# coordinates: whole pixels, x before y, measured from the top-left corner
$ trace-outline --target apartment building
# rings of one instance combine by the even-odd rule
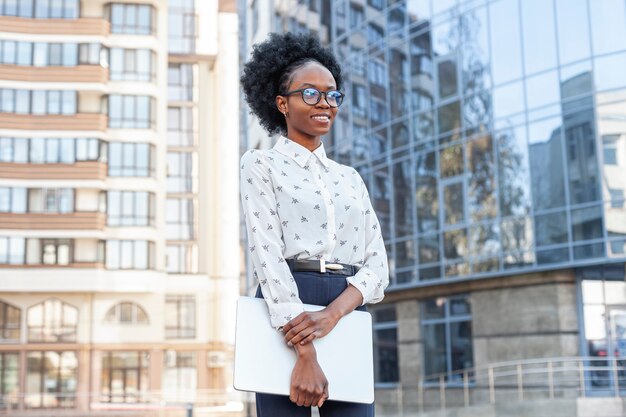
[[[237,41],[237,18],[234,2],[185,0],[117,1],[83,0],[0,0],[0,412],[18,416],[39,415],[183,415],[189,406],[196,415],[239,415],[241,403],[231,390],[232,344],[232,305],[238,291],[239,264],[237,172],[238,150],[238,116]]]

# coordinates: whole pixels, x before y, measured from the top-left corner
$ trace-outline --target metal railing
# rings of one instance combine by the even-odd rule
[[[386,414],[403,416],[405,411],[411,414],[439,409],[444,410],[452,408],[499,404],[503,402],[577,398],[591,396],[626,396],[626,360],[602,357],[563,357],[547,359],[525,360],[496,363],[484,367],[463,369],[459,371],[432,375],[416,380],[414,384],[399,384],[394,387],[377,389],[377,401],[380,408],[396,408],[395,412]]]

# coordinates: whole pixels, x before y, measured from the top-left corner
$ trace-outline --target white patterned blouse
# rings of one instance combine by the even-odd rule
[[[314,152],[287,138],[281,137],[272,149],[247,151],[241,158],[241,183],[240,188],[253,270],[269,308],[271,323],[276,328],[280,328],[303,311],[296,284],[285,259],[324,259],[329,262],[358,265],[361,269],[354,275],[345,279],[360,291],[363,297],[363,304],[381,302],[389,280],[388,261],[379,223],[363,180],[355,169],[338,163],[327,157],[322,143]]]

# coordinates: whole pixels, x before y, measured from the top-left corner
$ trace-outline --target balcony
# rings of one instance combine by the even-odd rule
[[[62,19],[45,19],[25,18],[9,16],[0,16],[0,26],[4,32],[31,34],[56,35],[70,35],[105,36],[110,33],[110,26],[109,22],[103,19],[97,18]]]
[[[71,164],[61,164],[57,163],[51,164],[16,163],[0,162],[0,178],[43,180],[105,180],[107,175],[107,164],[95,161],[82,161]]]
[[[0,64],[0,79],[15,81],[38,82],[45,80],[46,82],[91,83],[105,83],[108,79],[108,69],[97,65],[59,66],[38,67],[30,66],[21,66]]]
[[[95,113],[80,113],[73,115],[37,115],[6,113],[0,113],[0,129],[37,130],[52,130],[75,131],[102,131],[106,130],[107,124],[107,119],[106,115]]]
[[[104,213],[96,212],[74,212],[72,213],[0,213],[0,229],[39,230],[103,230],[106,223],[106,217]]]

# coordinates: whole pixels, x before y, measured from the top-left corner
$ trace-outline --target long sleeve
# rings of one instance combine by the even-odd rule
[[[276,198],[270,174],[270,169],[264,165],[264,157],[261,152],[252,150],[245,153],[241,159],[240,191],[247,230],[249,248],[254,274],[260,284],[263,295],[268,305],[272,327],[280,328],[303,311],[303,304],[299,297],[297,286],[283,255],[284,245],[280,220],[278,214]]]
[[[384,291],[389,283],[389,272],[387,256],[379,222],[373,208],[365,184],[361,178],[361,197],[364,205],[365,227],[365,255],[363,265],[355,275],[347,278],[348,282],[356,287],[361,293],[363,297],[363,304],[380,302],[384,296]]]

